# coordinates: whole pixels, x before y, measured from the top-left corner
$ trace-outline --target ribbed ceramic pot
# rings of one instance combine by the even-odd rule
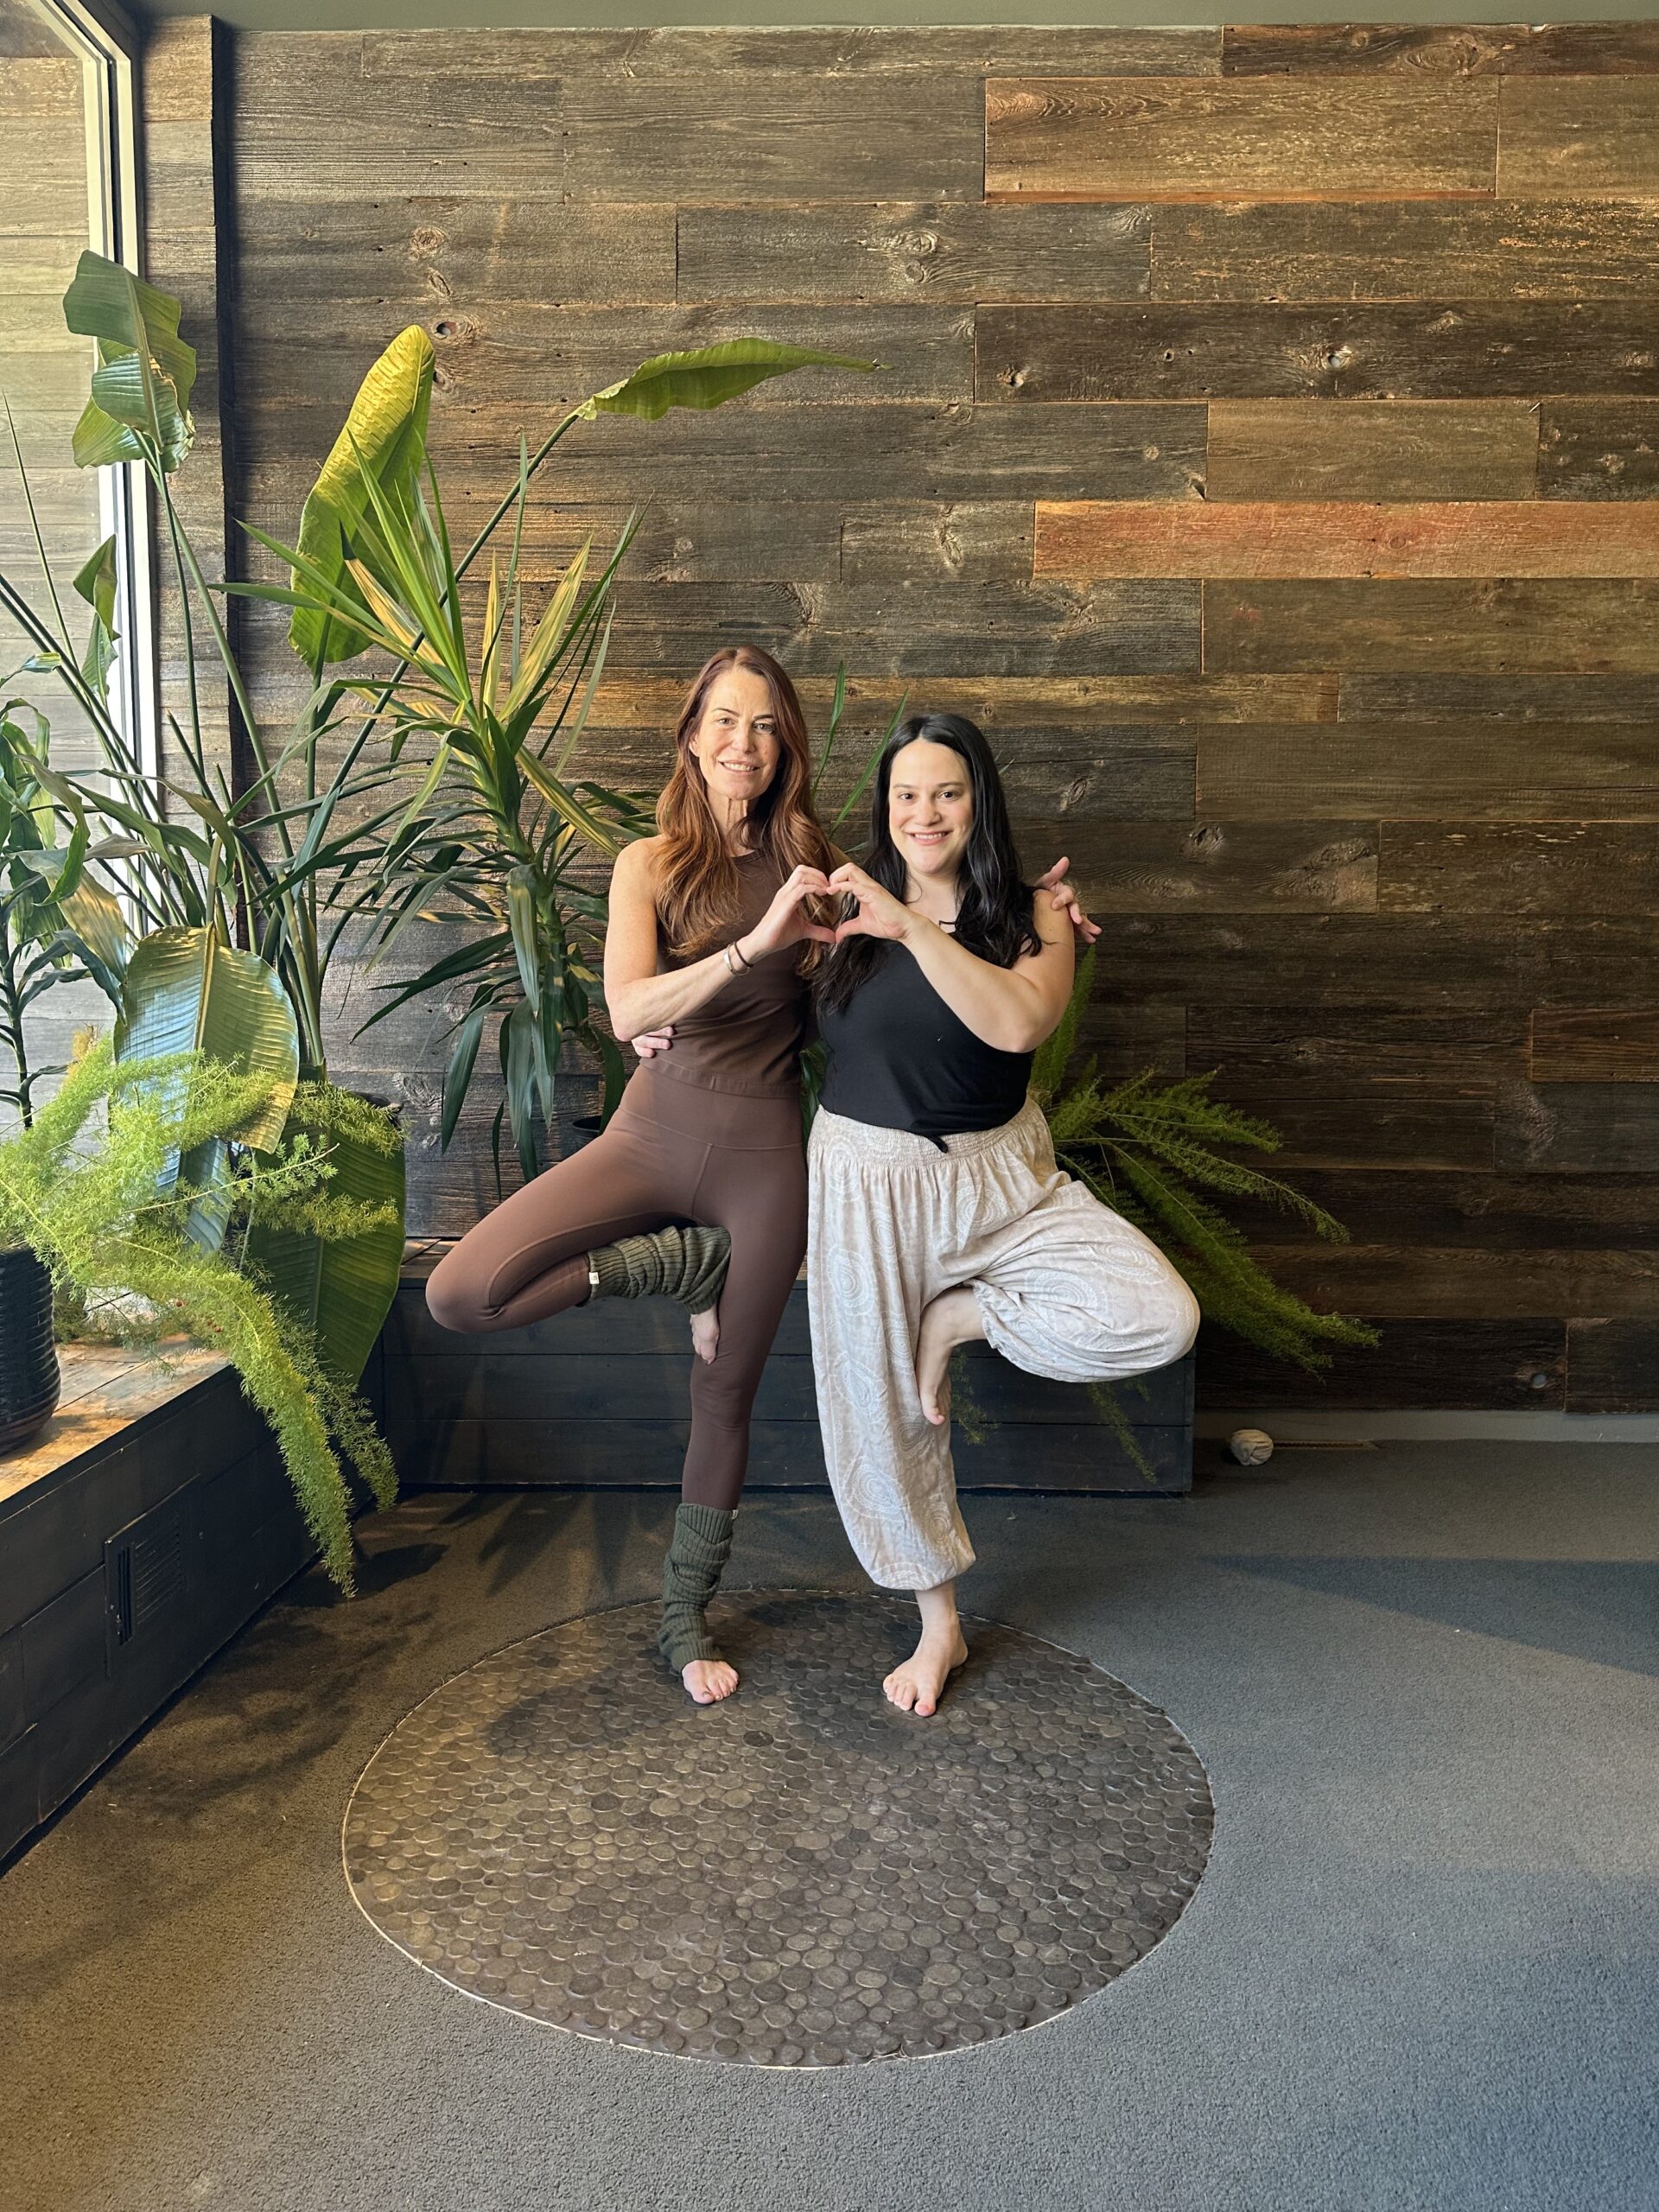
[[[22,1247],[0,1251],[0,1453],[13,1450],[34,1436],[50,1417],[60,1398],[60,1377],[54,1333],[52,1284],[48,1271],[31,1249]]]

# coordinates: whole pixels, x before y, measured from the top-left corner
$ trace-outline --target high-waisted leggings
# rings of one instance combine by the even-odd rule
[[[745,1096],[709,1090],[647,1067],[636,1071],[611,1122],[599,1137],[509,1197],[446,1255],[428,1281],[428,1307],[442,1326],[465,1333],[515,1329],[580,1304],[588,1297],[588,1251],[619,1238],[677,1222],[724,1227],[732,1240],[728,1271],[719,1304],[720,1338],[715,1359],[692,1362],[690,1434],[682,1491],[687,1502],[729,1510],[736,1505],[747,1469],[751,1410],[761,1373],[805,1249],[805,1173],[798,1098]]]

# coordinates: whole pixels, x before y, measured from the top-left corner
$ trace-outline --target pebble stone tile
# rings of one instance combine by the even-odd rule
[[[1083,1658],[1001,1624],[969,1622],[971,1657],[931,1719],[901,1713],[881,1698],[880,1679],[914,1642],[914,1606],[879,1596],[734,1593],[710,1620],[743,1680],[734,1698],[706,1709],[694,1706],[654,1656],[655,1605],[633,1605],[570,1621],[493,1655],[442,1686],[405,1719],[365,1768],[347,1808],[343,1844],[348,1879],[364,1914],[405,1954],[457,1989],[566,2031],[695,2060],[817,2069],[941,2053],[1044,2022],[1097,1992],[1158,1943],[1198,1885],[1212,1834],[1212,1802],[1199,1759],[1166,1715]]]

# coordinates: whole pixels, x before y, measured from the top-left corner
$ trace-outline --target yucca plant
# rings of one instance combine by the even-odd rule
[[[248,1255],[259,1233],[317,1233],[345,1240],[379,1227],[374,1210],[331,1191],[334,1171],[327,1142],[291,1141],[274,1161],[242,1142],[270,1112],[267,1084],[191,1052],[118,1061],[107,1039],[82,1056],[30,1127],[0,1144],[0,1241],[29,1246],[101,1332],[127,1342],[154,1341],[180,1332],[224,1354],[274,1431],[303,1516],[331,1576],[349,1594],[352,1586],[351,1499],[340,1455],[349,1459],[382,1506],[392,1503],[397,1480],[389,1453],[359,1397],[318,1360],[312,1338],[269,1293]],[[174,1163],[215,1145],[238,1147],[229,1236],[217,1249],[204,1249],[189,1234],[190,1213],[207,1193],[178,1177]]]
[[[11,441],[42,579],[37,600],[12,578],[0,575],[0,601],[31,639],[30,670],[54,674],[91,727],[101,754],[96,772],[71,778],[39,767],[43,789],[71,817],[91,826],[77,883],[57,886],[56,902],[86,967],[117,1007],[117,1054],[138,1058],[189,1050],[264,1081],[266,1102],[257,1142],[276,1146],[302,1077],[325,1083],[321,998],[329,946],[318,927],[318,905],[343,848],[328,838],[337,810],[385,779],[341,773],[318,784],[316,748],[328,720],[327,693],[315,692],[297,730],[274,755],[266,747],[217,603],[175,502],[171,480],[190,450],[195,354],[180,334],[180,302],[89,251],[64,296],[66,323],[99,345],[89,399],[73,435],[73,457],[81,467],[135,462],[149,476],[174,569],[184,681],[178,709],[166,716],[172,741],[168,777],[150,773],[111,705],[109,680],[117,653],[114,541],[100,545],[73,581],[90,612],[84,645],[74,633],[47,556],[15,430]],[[309,1267],[289,1264],[283,1281],[297,1323],[315,1332],[318,1356],[348,1384],[362,1370],[351,1363],[361,1328],[327,1325],[345,1303],[321,1287],[330,1281],[351,1287],[360,1313],[378,1325],[396,1289],[399,1236],[312,1242]],[[164,1157],[164,1184],[192,1192],[185,1217],[193,1243],[211,1252],[231,1221],[230,1147],[211,1135]],[[210,664],[220,670],[245,724],[258,771],[245,791],[232,789],[227,765],[209,758],[204,741],[203,689]],[[356,1148],[343,1137],[337,1149],[378,1209],[403,1209],[402,1147]]]
[[[1072,1072],[1077,1028],[1092,986],[1095,954],[1083,959],[1063,1021],[1035,1058],[1031,1086],[1046,1113],[1058,1164],[1159,1245],[1196,1295],[1206,1320],[1312,1372],[1329,1365],[1332,1345],[1370,1346],[1379,1341],[1374,1329],[1340,1315],[1319,1313],[1273,1280],[1250,1252],[1247,1238],[1223,1213],[1217,1198],[1257,1200],[1294,1215],[1324,1242],[1346,1243],[1348,1232],[1333,1217],[1299,1191],[1225,1154],[1241,1151],[1270,1154],[1281,1142],[1271,1125],[1210,1096],[1211,1074],[1159,1085],[1149,1071],[1108,1087],[1090,1058]]]

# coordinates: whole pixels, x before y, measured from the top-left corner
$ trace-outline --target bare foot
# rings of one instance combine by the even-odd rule
[[[969,1651],[959,1628],[953,1620],[947,1630],[925,1630],[915,1652],[886,1677],[882,1687],[888,1700],[900,1708],[925,1717],[933,1713],[949,1675],[965,1662]]]
[[[692,1660],[682,1671],[683,1682],[690,1696],[701,1706],[723,1700],[736,1689],[739,1679],[734,1669],[723,1660]]]
[[[718,1306],[689,1316],[694,1347],[698,1358],[710,1363],[715,1358],[719,1339]]]
[[[943,1294],[924,1310],[919,1330],[916,1362],[918,1394],[924,1415],[932,1425],[944,1425],[949,1414],[949,1366],[951,1354],[957,1345],[982,1337],[983,1328],[973,1289],[963,1286]]]

